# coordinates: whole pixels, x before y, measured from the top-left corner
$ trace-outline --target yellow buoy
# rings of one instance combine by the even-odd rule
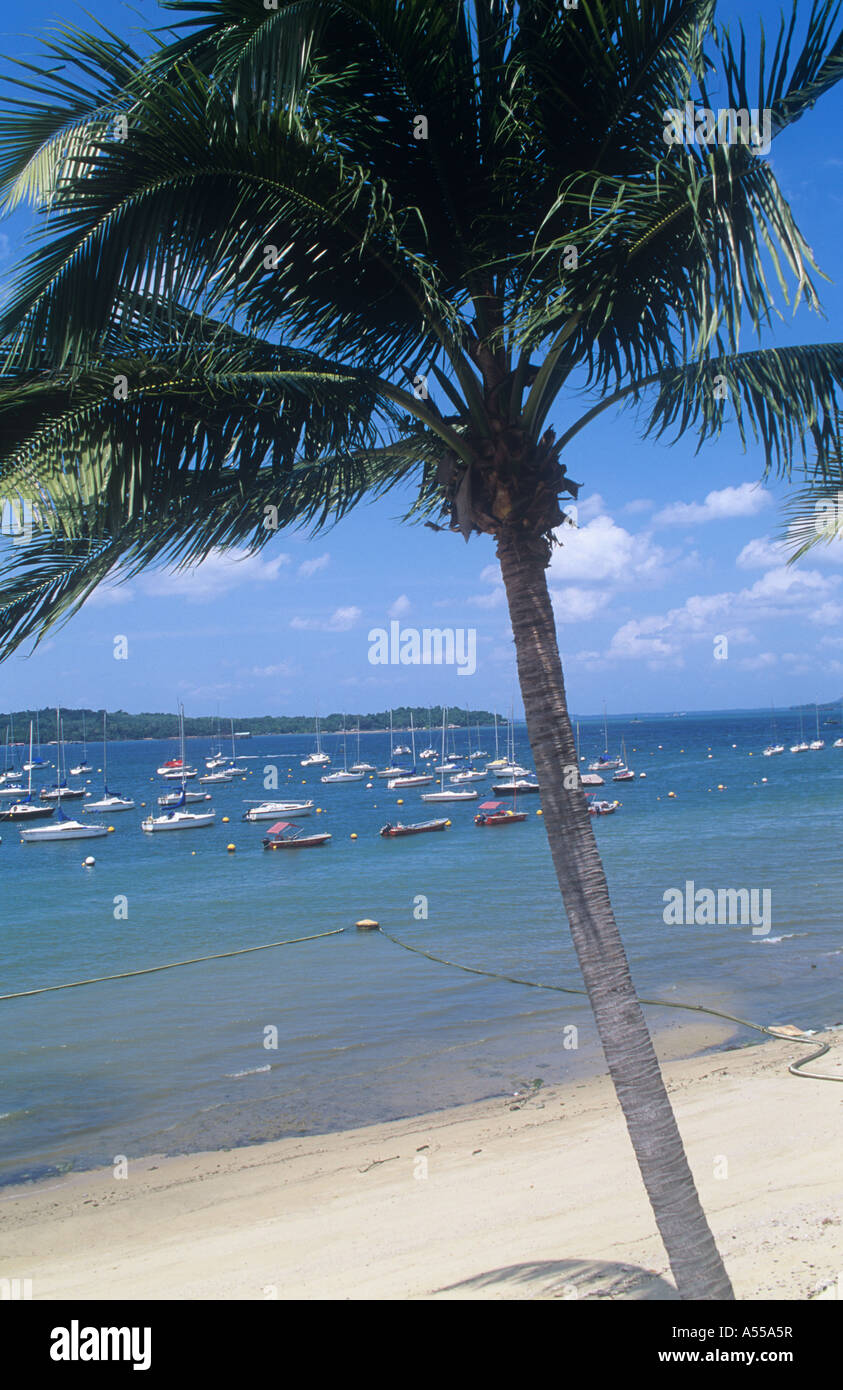
[[[450,827],[452,823],[450,819],[446,820],[446,826]]]
[[[404,798],[399,798],[397,801],[397,805],[402,805],[404,804],[403,799]]]
[[[720,790],[724,790],[725,788],[724,784],[718,784],[717,789]]]
[[[357,833],[353,832],[350,835],[350,839],[355,840],[359,837],[358,836]]]
[[[226,847],[228,852],[234,852],[236,847],[233,843],[229,843]]]
[[[365,931],[378,929],[379,923],[373,919],[361,919],[355,923],[358,930]]]
[[[229,823],[230,819],[227,815],[222,818],[222,823]]]
[[[196,853],[195,849],[194,851],[191,851],[191,854],[194,858],[196,854]]]
[[[114,833],[115,828],[112,824],[112,826],[108,826],[108,833]]]
[[[668,797],[673,798],[675,798],[675,792],[671,791],[669,792],[668,793]]]
[[[542,816],[543,815],[543,811],[539,808],[536,812],[537,817],[538,816]]]

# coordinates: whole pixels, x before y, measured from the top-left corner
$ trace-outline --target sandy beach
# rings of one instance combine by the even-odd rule
[[[33,1298],[198,1299],[674,1299],[676,1295],[610,1082],[606,1076],[363,1129],[175,1158],[129,1159],[127,1179],[100,1170],[2,1192],[0,1277],[31,1278]],[[774,1041],[665,1062],[665,1075],[698,1186],[739,1299],[836,1297],[843,1264],[843,1166],[840,1161],[843,1093],[839,1085],[789,1076],[786,1065],[806,1050],[791,1043]],[[843,1076],[843,1046],[813,1065],[820,1071]]]

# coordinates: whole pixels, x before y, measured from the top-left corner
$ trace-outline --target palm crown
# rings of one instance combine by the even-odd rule
[[[374,490],[416,478],[415,513],[539,544],[563,518],[558,498],[575,495],[564,452],[590,418],[621,398],[652,390],[644,428],[717,432],[727,410],[762,438],[768,465],[786,470],[810,437],[822,466],[835,447],[834,397],[843,373],[842,345],[739,351],[741,321],[760,332],[775,306],[767,275],[773,267],[782,292],[817,303],[811,255],[767,162],[745,144],[665,144],[665,112],[691,100],[737,108],[768,106],[774,134],[798,118],[843,73],[843,44],[831,32],[836,4],[815,4],[801,50],[792,56],[796,9],[751,89],[744,48],[714,27],[714,3],[525,3],[353,0],[258,7],[253,0],[174,0],[181,31],[143,60],[115,35],[66,29],[48,47],[53,64],[17,78],[27,95],[0,122],[0,170],[8,206],[33,201],[41,228],[1,317],[1,492],[30,501],[37,533],[6,568],[4,651],[76,607],[115,565],[127,574],[157,558],[191,562],[218,545],[267,543],[263,505],[276,506],[279,523],[328,521]],[[583,415],[572,390],[569,425],[558,439],[546,421],[567,384],[590,388],[595,405]]]

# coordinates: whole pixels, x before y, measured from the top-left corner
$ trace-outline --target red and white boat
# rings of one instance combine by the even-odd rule
[[[280,821],[271,826],[263,842],[264,850],[274,850],[278,849],[312,847],[323,845],[330,841],[332,837],[330,833],[324,832],[313,834],[304,834],[301,828],[290,822]]]

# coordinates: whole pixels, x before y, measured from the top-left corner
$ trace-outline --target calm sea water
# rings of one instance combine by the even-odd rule
[[[111,817],[116,832],[106,840],[23,845],[13,824],[0,827],[0,994],[104,975],[343,927],[340,937],[0,1004],[0,1182],[19,1181],[145,1154],[219,1148],[379,1121],[512,1091],[536,1077],[551,1082],[599,1070],[602,1056],[586,1001],[463,974],[402,951],[378,935],[355,932],[357,918],[374,917],[393,934],[453,961],[542,981],[581,985],[534,797],[527,823],[494,831],[473,826],[474,803],[446,807],[453,826],[442,835],[384,842],[376,833],[386,819],[427,819],[418,791],[406,791],[401,810],[384,783],[321,786],[318,770],[298,766],[314,742],[304,735],[242,740],[247,776],[213,792],[218,823],[210,829],[146,837],[138,823],[162,788],[154,770],[175,748],[165,741],[113,744],[109,756],[109,784],[136,799],[139,809]],[[771,728],[765,715],[722,714],[609,722],[612,749],[625,737],[630,765],[647,778],[605,790],[623,801],[619,812],[594,822],[637,987],[645,995],[711,1005],[753,1020],[822,1028],[841,1022],[841,871],[838,852],[843,750],[830,747],[841,727],[824,729],[825,751],[763,759]],[[765,937],[739,926],[665,926],[663,894],[691,879],[698,888],[770,888],[773,926]],[[267,855],[260,846],[267,825],[243,825],[244,798],[260,798],[267,765],[278,765],[280,794],[313,795],[324,813],[304,822],[334,835],[328,848]],[[388,755],[388,735],[361,738],[361,757],[382,767]],[[603,744],[600,722],[582,722],[582,753],[596,757]],[[650,1007],[653,1029],[681,1025],[690,1016]],[[563,1027],[579,1028],[578,1050],[562,1048]],[[796,741],[797,721],[779,720],[782,742]],[[190,740],[187,755],[201,761],[208,748]],[[517,757],[529,758],[526,733],[518,731]],[[115,899],[127,899],[128,918],[115,919]],[[419,895],[427,899],[427,919],[413,916]],[[88,760],[98,769],[102,751],[93,745]],[[325,745],[341,767],[337,738]]]

